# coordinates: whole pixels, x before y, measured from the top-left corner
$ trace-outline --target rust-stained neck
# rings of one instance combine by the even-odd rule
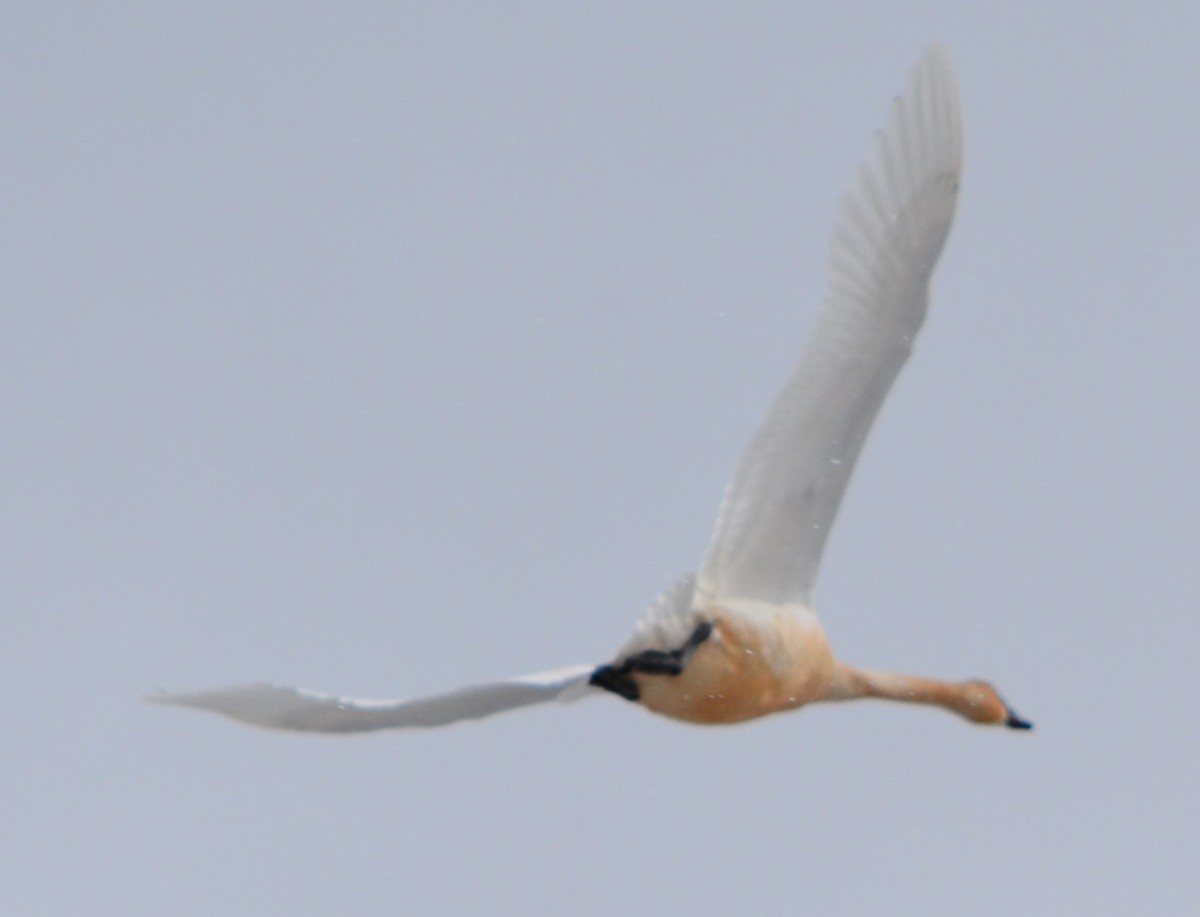
[[[1003,724],[1012,728],[1029,729],[1032,725],[1015,714],[989,683],[978,680],[951,682],[910,675],[857,669],[839,662],[828,692],[823,700],[846,700],[862,698],[876,698],[941,707],[972,722],[982,724]]]

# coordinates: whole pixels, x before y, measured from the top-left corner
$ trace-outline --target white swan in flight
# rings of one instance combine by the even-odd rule
[[[698,574],[681,579],[648,609],[612,663],[570,667],[412,700],[361,700],[266,684],[152,696],[153,701],[214,711],[257,726],[299,731],[352,732],[391,728],[436,726],[548,701],[564,701],[611,692],[665,716],[693,723],[736,723],[817,701],[880,698],[940,706],[975,723],[1030,729],[985,681],[950,682],[856,669],[835,658],[811,605],[814,583],[829,530],[870,425],[911,350],[927,310],[931,275],[951,226],[959,189],[963,143],[959,93],[948,53],[934,45],[913,70],[904,96],[893,103],[888,123],[842,201],[831,243],[828,290],[817,324],[800,359],[738,463],[719,512],[716,529]]]

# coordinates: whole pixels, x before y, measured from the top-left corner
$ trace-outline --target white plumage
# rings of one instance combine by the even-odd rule
[[[922,57],[842,202],[831,243],[828,292],[814,330],[800,358],[738,462],[721,506],[715,532],[697,577],[684,577],[650,606],[609,670],[617,670],[635,654],[677,651],[701,622],[715,623],[705,661],[689,679],[650,674],[640,684],[657,693],[641,700],[657,712],[698,722],[733,721],[814,700],[883,695],[937,703],[978,722],[999,722],[1028,727],[997,699],[987,713],[979,681],[957,686],[858,672],[833,661],[810,603],[825,542],[868,430],[909,353],[926,314],[931,275],[950,228],[956,205],[962,162],[962,120],[958,90],[948,55],[935,45]],[[589,683],[594,666],[576,666],[415,700],[367,701],[269,685],[253,685],[192,694],[160,694],[151,700],[214,711],[254,725],[301,731],[350,732],[387,728],[435,726],[543,702],[572,700],[600,690]],[[746,669],[735,677],[768,679],[746,688],[740,701],[736,682],[721,687],[719,696],[703,679],[735,678],[726,657],[738,633],[737,653],[753,654],[752,646],[768,648],[776,669]],[[743,705],[736,709],[688,708],[695,698],[671,696],[674,684],[681,691],[709,690],[708,699],[731,697]],[[763,700],[777,685],[788,687],[780,701]]]

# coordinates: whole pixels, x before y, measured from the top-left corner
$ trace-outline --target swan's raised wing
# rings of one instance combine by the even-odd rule
[[[208,710],[251,725],[293,731],[335,733],[358,732],[390,728],[434,727],[466,719],[478,719],[511,709],[553,701],[566,702],[598,691],[587,684],[593,666],[574,666],[504,681],[468,687],[446,694],[410,700],[370,700],[339,697],[296,688],[265,684],[246,685],[195,693],[162,693],[149,696],[149,701]]]
[[[799,361],[740,460],[723,501],[715,532],[698,577],[698,602],[744,599],[808,605],[826,538],[869,427],[909,352],[926,313],[931,275],[950,228],[958,194],[962,156],[962,115],[955,76],[946,51],[934,46],[913,70],[904,96],[894,101],[887,129],[877,136],[870,157],[861,165],[841,205],[831,244],[828,291],[817,324]]]

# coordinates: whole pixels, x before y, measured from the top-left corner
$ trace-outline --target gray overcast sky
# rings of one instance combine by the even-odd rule
[[[1197,724],[1191,705],[1198,633],[1200,260],[1200,14],[1194,4],[647,4],[8,4],[0,11],[0,430],[0,670],[3,704],[1,910],[4,914],[1082,914],[1178,913],[1195,902]],[[340,739],[293,737],[139,703],[142,692],[266,679],[365,696],[404,696],[611,655],[656,592],[699,561],[735,458],[800,349],[823,291],[826,244],[836,203],[913,63],[935,38],[952,50],[964,90],[968,153],[963,195],[923,338],[873,432],[829,546],[817,601],[837,651],[859,665],[994,680],[1037,732],[974,729],[940,712],[880,705],[823,706],[734,728],[686,728],[609,698],[430,732]]]

